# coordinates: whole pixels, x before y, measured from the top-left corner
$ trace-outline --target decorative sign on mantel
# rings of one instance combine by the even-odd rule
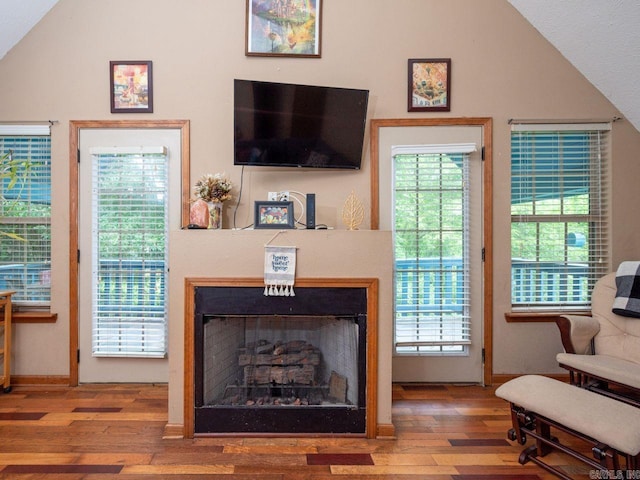
[[[296,296],[293,287],[295,280],[296,256],[296,247],[289,246],[285,247],[281,246],[273,246],[265,245],[265,257],[264,280],[265,285],[264,296]]]

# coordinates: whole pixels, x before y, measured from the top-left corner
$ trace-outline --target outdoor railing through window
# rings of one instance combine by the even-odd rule
[[[165,265],[162,261],[126,260],[100,260],[98,282],[101,301],[100,307],[101,311],[128,311],[129,307],[143,308],[156,312],[162,312],[164,308],[164,297]]]
[[[449,328],[447,324],[464,313],[462,286],[459,277],[462,273],[462,260],[458,258],[441,259],[437,258],[421,258],[423,259],[396,260],[395,265],[396,286],[395,299],[396,342],[420,342],[425,339],[425,323],[432,332],[436,328],[445,331]],[[585,264],[566,264],[551,262],[537,262],[525,260],[512,259],[512,287],[513,297],[524,303],[541,307],[547,306],[557,306],[559,302],[566,306],[582,306],[588,301],[592,287],[589,283],[589,270]],[[398,347],[395,349],[400,353],[416,352],[424,349]]]
[[[98,286],[95,317],[101,328],[94,347],[94,355],[123,356],[149,356],[153,352],[157,355],[163,355],[165,347],[164,343],[165,295],[166,277],[165,262],[157,260],[100,260],[97,275]]]
[[[461,258],[432,258],[430,259],[402,259],[395,262],[396,287],[395,312],[396,352],[401,353],[420,353],[459,352],[463,350],[462,346],[469,343],[469,328],[462,320],[466,315],[464,274]]]
[[[50,301],[50,289],[51,267],[50,262],[41,262],[35,263],[13,263],[4,265],[0,265],[0,290],[12,291],[16,292],[14,296],[16,304],[20,303],[32,306],[48,305]],[[9,242],[5,238],[4,242]]]
[[[551,262],[540,262],[521,259],[512,259],[512,297],[515,303],[539,307],[563,305],[565,307],[583,307],[589,303],[590,293],[593,287],[589,267],[585,264],[574,264]]]

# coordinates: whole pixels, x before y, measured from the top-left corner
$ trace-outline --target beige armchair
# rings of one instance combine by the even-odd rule
[[[558,318],[557,322],[565,352],[556,356],[560,366],[570,371],[571,384],[572,383],[640,407],[640,318],[625,317],[613,313],[612,308],[616,293],[615,273],[610,273],[599,280],[594,287],[592,294],[592,316],[564,315]]]

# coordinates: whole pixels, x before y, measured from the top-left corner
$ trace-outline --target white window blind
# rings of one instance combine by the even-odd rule
[[[163,357],[166,353],[167,310],[166,287],[167,280],[168,216],[168,158],[163,147],[124,149],[101,148],[92,149],[92,265],[93,319],[92,352],[93,356]]]
[[[569,124],[547,125],[518,124],[512,126],[511,143],[511,233],[512,255],[512,304],[515,309],[586,309],[590,307],[590,294],[595,281],[610,270],[608,230],[609,216],[607,186],[608,178],[609,124]]]
[[[432,146],[394,149],[394,216],[395,286],[395,345],[397,353],[418,354],[461,353],[471,341],[470,329],[469,224],[469,152],[474,150],[461,146],[456,149]]]
[[[22,306],[48,306],[50,302],[51,252],[51,145],[48,125],[0,125],[0,155],[2,159],[0,170],[0,290],[12,290],[16,292],[13,298],[14,304]]]

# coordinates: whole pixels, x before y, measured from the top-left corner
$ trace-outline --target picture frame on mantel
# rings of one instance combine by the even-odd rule
[[[292,201],[255,201],[254,222],[254,229],[295,229],[294,209]]]
[[[437,112],[450,111],[451,107],[451,58],[438,58],[434,59],[408,59],[408,112]]]
[[[246,37],[245,52],[246,56],[321,58],[321,46],[322,0],[306,0],[302,2],[293,2],[278,0],[246,0]]]
[[[110,61],[110,91],[111,113],[153,113],[153,96],[152,65],[152,61]]]

